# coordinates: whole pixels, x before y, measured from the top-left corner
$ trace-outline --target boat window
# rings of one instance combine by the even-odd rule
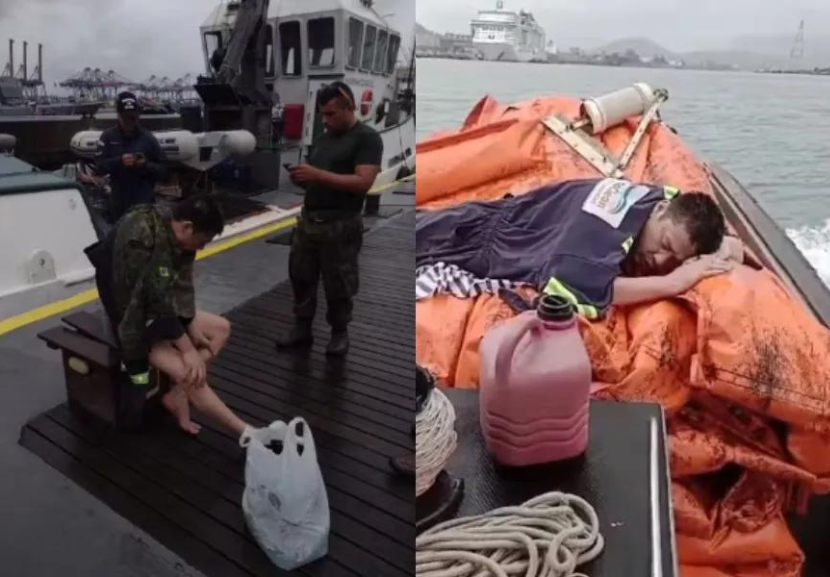
[[[222,44],[221,32],[209,32],[205,33],[206,50],[209,58]]]
[[[221,32],[209,32],[205,33],[204,37],[206,54],[211,68],[213,72],[218,72],[219,67],[221,64],[224,57],[218,50],[223,45]]]
[[[371,70],[374,58],[377,29],[373,26],[367,26],[364,39],[361,69]]]
[[[279,24],[280,44],[283,74],[287,76],[299,76],[302,74],[301,57],[301,44],[300,23],[297,21],[292,21]]]
[[[389,35],[386,30],[380,30],[378,36],[377,48],[375,54],[373,70],[376,72],[385,72],[386,56],[388,45],[388,39]]]
[[[308,55],[309,67],[331,67],[334,63],[335,31],[334,17],[326,17],[324,18],[319,18],[308,21]]]
[[[361,50],[363,41],[364,23],[351,17],[349,25],[349,41],[347,65],[354,68],[358,68],[361,63]]]
[[[265,39],[265,52],[266,58],[265,77],[273,78],[276,74],[275,63],[275,54],[274,31],[273,25],[269,24],[266,26]]]
[[[389,42],[389,48],[387,56],[386,72],[390,74],[394,73],[397,62],[399,48],[401,40],[399,36],[395,35],[391,35]]]

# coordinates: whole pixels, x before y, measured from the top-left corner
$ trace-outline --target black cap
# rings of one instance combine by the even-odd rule
[[[136,116],[140,115],[140,105],[137,96],[130,92],[122,92],[117,96],[116,103],[116,108],[118,113]]]
[[[537,314],[540,319],[544,321],[566,321],[571,319],[574,315],[574,307],[571,302],[561,295],[555,294],[546,294],[541,298],[537,307]]]

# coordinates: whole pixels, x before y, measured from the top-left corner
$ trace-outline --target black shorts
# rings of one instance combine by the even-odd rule
[[[154,325],[150,325],[146,333],[146,337],[151,347],[157,343],[172,340],[169,332],[170,326],[160,327],[154,331]],[[191,317],[183,317],[179,316],[178,320],[186,332],[194,319]],[[168,325],[171,323],[165,323]]]

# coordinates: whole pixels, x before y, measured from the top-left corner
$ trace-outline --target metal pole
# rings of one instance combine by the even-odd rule
[[[41,84],[43,81],[43,45],[39,43],[38,48],[38,80]]]
[[[15,77],[14,60],[14,39],[9,39],[9,64],[10,76]]]
[[[28,58],[27,54],[28,46],[28,42],[24,40],[23,45],[23,79],[24,83],[28,81]]]

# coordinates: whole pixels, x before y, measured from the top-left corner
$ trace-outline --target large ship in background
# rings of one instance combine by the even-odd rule
[[[547,61],[545,32],[530,12],[505,10],[503,0],[497,0],[496,10],[481,10],[476,18],[471,21],[473,47],[481,54],[484,60],[522,62]]]

